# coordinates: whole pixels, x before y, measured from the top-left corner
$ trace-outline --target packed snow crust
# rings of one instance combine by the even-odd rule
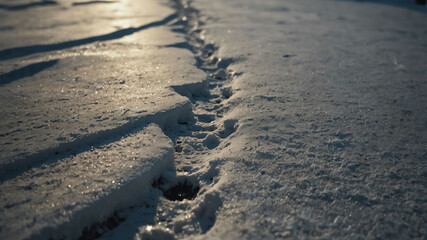
[[[101,21],[85,26],[84,21],[92,21],[93,17],[103,19],[113,15],[114,8],[98,12],[95,16],[90,15],[86,16],[76,7],[66,10],[59,6],[52,10],[43,12],[38,8],[24,15],[17,15],[24,23],[14,23],[16,13],[4,12],[2,25],[12,24],[13,28],[0,41],[2,47],[0,59],[3,63],[0,71],[7,72],[22,69],[17,74],[3,74],[0,86],[2,93],[0,99],[0,109],[2,113],[0,121],[0,174],[3,176],[16,169],[21,170],[39,162],[56,152],[61,152],[91,143],[110,134],[127,131],[137,125],[141,125],[156,121],[162,127],[173,123],[174,117],[168,123],[161,117],[155,117],[160,113],[182,108],[183,114],[188,114],[188,100],[168,87],[174,86],[200,84],[205,74],[193,66],[194,62],[193,55],[186,50],[176,49],[172,51],[164,46],[183,41],[183,37],[177,36],[161,25],[173,24],[176,20],[171,9],[147,2],[143,7],[136,4],[125,5],[121,18],[130,18],[128,23],[113,22],[114,27],[104,27],[101,34],[98,28],[107,22]],[[41,30],[30,30],[37,27],[30,19],[43,17],[43,21],[57,21],[59,11],[64,14],[59,22],[67,22],[58,26],[47,26]],[[143,17],[149,13],[148,6],[161,13],[158,17]],[[27,43],[28,38],[20,35],[25,32],[44,37],[40,39],[34,36],[31,43]],[[61,32],[76,32],[74,36],[63,36]],[[139,31],[133,30],[132,25],[146,27]],[[33,46],[17,48],[16,44]],[[53,51],[58,45],[65,49]],[[77,16],[81,24],[74,23]],[[22,59],[17,58],[19,54],[26,56]],[[91,35],[97,35],[97,39],[91,39]],[[183,62],[178,67],[174,62]],[[162,24],[150,26],[153,22]]]
[[[239,127],[220,148],[216,157],[222,160],[220,178],[226,176],[227,180],[218,188],[224,206],[218,211],[215,226],[202,238],[243,239],[424,239],[427,235],[426,227],[427,211],[426,199],[427,121],[427,66],[424,60],[427,56],[427,9],[410,1],[379,1],[279,0],[255,1],[247,0],[219,1],[195,0],[190,5],[199,11],[206,38],[218,45],[218,58],[235,60],[229,67],[238,74],[231,84],[233,94],[225,105],[231,109],[226,116],[238,119]]]
[[[150,201],[153,194],[153,182],[165,174],[169,176],[166,187],[179,183],[175,176],[174,149],[171,139],[164,135],[165,129],[173,129],[183,123],[192,121],[194,117],[190,100],[186,96],[206,94],[207,88],[204,72],[194,66],[196,62],[193,53],[187,50],[169,47],[184,41],[186,37],[174,33],[171,28],[178,20],[173,9],[153,1],[147,1],[143,4],[129,2],[125,4],[113,3],[103,6],[96,4],[85,7],[81,4],[71,5],[67,1],[44,5],[27,5],[23,2],[15,2],[16,6],[23,6],[20,11],[14,12],[1,8],[1,31],[5,32],[0,40],[0,72],[0,109],[2,113],[0,124],[0,192],[1,198],[0,239],[66,239],[89,238],[100,236],[112,223],[122,219],[117,213]]]
[[[69,239],[282,239],[424,239],[426,235],[426,143],[427,64],[423,61],[427,55],[426,9],[413,3],[400,1],[278,0],[161,1],[128,2],[100,1],[72,4],[65,1],[31,7],[31,11],[10,9],[26,9],[26,4],[2,9],[0,31],[6,32],[0,40],[0,71],[1,120],[0,239],[64,238]]]
[[[152,181],[160,177],[164,171],[174,171],[173,156],[174,151],[172,143],[162,132],[160,128],[154,125],[150,125],[139,132],[117,139],[105,139],[108,141],[115,140],[114,142],[95,147],[72,156],[63,158],[56,163],[35,168],[12,180],[4,182],[0,187],[2,209],[0,223],[2,230],[0,235],[2,239],[75,239],[79,237],[84,228],[101,220],[105,220],[117,210],[133,206],[146,199],[150,192]]]

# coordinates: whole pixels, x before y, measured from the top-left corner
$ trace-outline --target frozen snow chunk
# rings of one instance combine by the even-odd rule
[[[214,191],[212,191],[205,194],[202,201],[199,204],[194,210],[195,215],[197,218],[200,224],[201,229],[203,233],[207,232],[215,223],[217,210],[222,206],[222,201],[220,197],[218,192]]]
[[[221,93],[223,97],[227,99],[231,97],[233,93],[233,91],[231,87],[225,87],[221,89]]]
[[[148,225],[150,226],[146,226],[139,228],[139,232],[135,237],[134,239],[139,240],[151,239],[155,239],[174,240],[175,239],[174,234],[175,233],[168,228],[167,228],[160,226],[154,226]]]
[[[142,130],[120,139],[106,139],[107,143],[101,146],[97,146],[57,162],[37,168],[34,168],[18,177],[3,182],[0,186],[0,232],[0,239],[78,239],[85,228],[109,218],[115,211],[132,206],[144,200],[149,194],[151,183],[166,171],[174,171],[174,149],[171,141],[161,130],[157,125],[151,125]]]
[[[214,73],[214,77],[217,79],[225,79],[227,75],[226,71],[224,69],[220,69],[218,70]]]
[[[204,80],[206,81],[203,81],[178,85],[171,86],[175,92],[176,91],[179,94],[186,97],[190,98],[194,96],[198,97],[199,96],[204,96],[208,94],[208,81]]]
[[[194,207],[191,211],[191,213],[181,216],[180,216],[174,220],[174,229],[175,233],[190,231],[199,230],[203,233],[208,232],[214,225],[216,221],[216,217],[218,209],[222,206],[222,199],[217,191],[212,190],[199,197],[193,204]]]

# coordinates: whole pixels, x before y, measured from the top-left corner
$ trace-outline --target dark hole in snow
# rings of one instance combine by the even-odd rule
[[[175,148],[175,152],[182,152],[183,148],[181,145],[177,145],[173,148]]]
[[[164,191],[163,192],[165,198],[172,201],[182,201],[185,199],[191,200],[195,198],[200,190],[199,186],[195,186],[191,183],[189,181],[185,180],[183,183],[179,183],[176,185]]]
[[[124,221],[125,219],[120,217],[116,211],[113,215],[106,220],[102,222],[96,223],[91,226],[84,229],[82,234],[79,240],[89,240],[96,239],[102,236],[103,233],[108,230],[111,230],[117,227],[120,223]]]

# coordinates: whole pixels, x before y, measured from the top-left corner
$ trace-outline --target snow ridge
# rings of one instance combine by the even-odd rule
[[[71,150],[77,150],[86,146],[92,146],[98,144],[101,140],[111,136],[121,136],[136,130],[137,129],[141,129],[153,122],[164,128],[169,125],[183,120],[192,118],[191,105],[189,101],[183,103],[179,103],[165,111],[147,115],[140,117],[130,118],[127,123],[114,128],[109,129],[82,136],[74,141],[62,143],[54,147],[48,148],[31,155],[18,157],[7,162],[0,163],[0,182],[4,182],[6,180],[21,174],[26,170],[39,164],[51,163],[55,161],[59,161],[62,157],[57,157],[56,155],[61,152],[66,152],[70,153]],[[71,155],[76,153],[75,151]],[[50,159],[47,161],[44,159]]]

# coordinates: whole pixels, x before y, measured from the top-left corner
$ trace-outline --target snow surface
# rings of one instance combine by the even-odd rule
[[[6,72],[13,68],[27,68],[14,74],[6,73],[0,84],[1,91],[1,151],[0,172],[3,176],[8,169],[24,169],[35,162],[40,162],[49,155],[86,144],[108,135],[128,130],[137,125],[152,122],[149,118],[157,118],[159,113],[180,108],[184,115],[189,111],[188,100],[170,89],[171,85],[199,84],[204,76],[203,72],[193,67],[194,59],[191,53],[181,50],[171,51],[164,46],[185,40],[182,36],[177,36],[167,29],[149,25],[167,19],[163,24],[170,24],[174,19],[173,12],[167,8],[158,6],[152,10],[161,11],[163,16],[155,17],[146,16],[148,10],[142,11],[145,15],[134,15],[145,6],[124,5],[117,19],[130,19],[126,22],[114,21],[104,28],[102,20],[93,24],[83,24],[98,18],[102,19],[115,14],[113,8],[106,12],[97,12],[100,16],[86,15],[78,9],[67,10],[59,7],[44,14],[31,11],[29,15],[18,16],[25,24],[17,23],[1,40],[2,51],[0,59],[3,63],[1,71]],[[56,27],[47,26],[47,30],[31,31],[39,22],[26,23],[33,18],[37,19],[43,17],[42,21],[57,22],[59,17],[64,24]],[[132,30],[135,19],[140,19],[137,26],[147,26],[147,33]],[[104,43],[111,37],[110,31],[119,36],[129,34],[129,38],[121,38]],[[9,18],[6,13],[2,25],[13,24],[14,11]],[[31,44],[27,43],[28,38],[20,35],[24,33],[34,33]],[[77,33],[71,36],[63,36],[60,32]],[[94,35],[99,36],[96,41],[90,39]],[[23,60],[15,58],[23,55],[27,56]],[[57,11],[64,11],[64,15],[60,17]],[[17,43],[21,46],[31,45],[33,47],[16,47]],[[173,64],[180,61],[184,62],[178,66]],[[77,18],[82,22],[72,24]],[[162,123],[155,121],[163,127],[166,122]],[[88,29],[81,28],[86,25]],[[130,35],[133,31],[137,34]],[[72,39],[61,39],[65,37]],[[130,33],[125,32],[130,29]]]
[[[205,22],[206,38],[220,46],[217,57],[234,59],[231,69],[239,74],[231,83],[234,94],[227,103],[231,110],[227,115],[239,120],[239,127],[216,156],[224,162],[220,175],[228,178],[218,189],[224,205],[217,214],[216,222],[205,238],[241,238],[262,239],[267,238],[424,239],[427,235],[426,175],[427,66],[427,41],[426,8],[407,1],[347,1],[298,1],[294,0],[278,1],[217,1],[195,0],[191,6],[200,10],[200,21]]]
[[[281,239],[424,239],[427,235],[426,164],[427,150],[427,62],[427,9],[410,1],[272,0],[160,1],[146,0],[142,3],[137,1],[46,2],[4,1],[0,5],[0,102],[0,197],[0,239],[76,238],[89,239]]]
[[[56,163],[35,168],[12,180],[4,182],[0,188],[2,206],[0,224],[2,228],[2,239],[24,239],[29,238],[38,239],[59,238],[74,239],[78,238],[85,227],[93,224],[102,219],[106,219],[118,209],[133,206],[146,198],[150,191],[152,179],[158,179],[165,170],[174,171],[173,156],[174,149],[172,143],[157,126],[150,125],[142,131],[117,139],[107,139],[114,142],[101,145],[71,156],[64,157]]]

